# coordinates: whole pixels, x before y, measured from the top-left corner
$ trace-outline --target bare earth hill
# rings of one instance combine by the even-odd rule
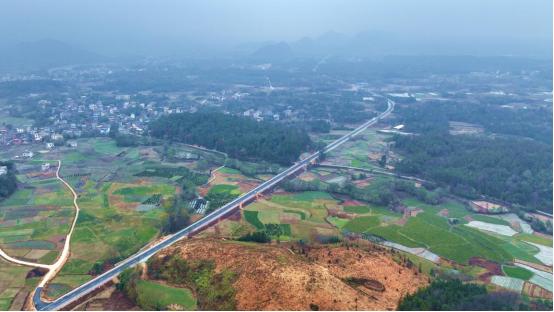
[[[360,248],[337,246],[301,247],[297,245],[282,244],[270,245],[235,242],[211,239],[195,239],[184,241],[162,252],[158,257],[177,254],[188,260],[214,260],[217,272],[226,269],[236,272],[237,278],[235,282],[237,309],[244,310],[308,310],[317,308],[321,310],[394,310],[400,298],[405,294],[410,293],[427,284],[427,277],[418,273],[416,268],[409,268],[394,261],[391,252],[378,247]]]

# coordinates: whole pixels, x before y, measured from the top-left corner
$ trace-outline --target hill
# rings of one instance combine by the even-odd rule
[[[418,273],[415,268],[408,268],[394,261],[390,252],[378,247],[368,250],[351,247],[326,245],[315,247],[282,244],[273,245],[246,243],[209,239],[195,239],[184,241],[164,251],[149,262],[149,275],[153,270],[152,266],[159,267],[161,262],[167,262],[169,257],[174,256],[184,260],[191,265],[200,261],[208,261],[212,263],[214,272],[228,272],[233,281],[235,310],[356,310],[388,310],[395,309],[401,297],[414,292],[420,287],[427,285],[427,277]],[[201,308],[205,298],[197,298]],[[367,286],[359,286],[363,281],[367,282]]]

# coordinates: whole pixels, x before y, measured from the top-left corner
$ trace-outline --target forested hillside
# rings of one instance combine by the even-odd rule
[[[269,122],[257,122],[251,119],[210,112],[202,113],[190,113],[174,114],[162,117],[151,124],[151,134],[156,137],[189,144],[194,144],[224,152],[234,158],[250,160],[264,160],[285,165],[289,164],[297,160],[299,155],[313,144],[307,134],[301,130]]]
[[[481,126],[487,131],[500,134],[528,137],[547,144],[552,144],[552,110],[539,106],[526,109],[512,109],[504,107],[500,104],[509,104],[510,102],[491,103],[493,99],[487,98],[486,103],[466,103],[454,101],[431,101],[423,103],[413,103],[402,108],[399,122],[406,124],[409,131],[420,133],[425,132],[448,132],[449,121],[470,122]]]
[[[397,164],[397,170],[405,174],[416,175],[451,187],[452,191],[457,194],[469,197],[475,196],[480,193],[514,203],[545,211],[552,211],[552,154],[551,147],[545,144],[528,139],[479,137],[471,136],[454,136],[441,133],[434,135],[400,136],[395,139],[397,148],[405,158]]]

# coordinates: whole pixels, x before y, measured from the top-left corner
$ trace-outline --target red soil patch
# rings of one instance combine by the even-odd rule
[[[227,217],[228,220],[233,221],[240,221],[242,217],[241,215],[241,211],[240,210],[236,210],[233,214]]]
[[[346,200],[341,204],[344,206],[367,206],[363,202],[355,200]]]
[[[438,215],[445,217],[448,217],[449,212],[448,209],[441,209],[443,210],[439,211]]]
[[[60,234],[62,235],[56,235],[49,237],[48,241],[50,241],[56,244],[56,250],[58,250],[63,249],[66,237],[64,234]]]
[[[280,215],[280,220],[278,220],[282,223],[291,224],[297,224],[299,220],[299,218],[298,217],[282,215],[281,217]]]
[[[206,186],[201,186],[197,188],[198,193],[201,197],[205,197],[207,194],[209,190],[210,186],[204,185]]]
[[[352,247],[326,246],[312,248],[303,246],[285,244],[275,245],[260,244],[246,245],[225,241],[209,239],[192,239],[182,241],[154,256],[177,255],[189,260],[206,259],[214,260],[217,272],[226,269],[236,273],[236,279],[233,285],[236,291],[235,296],[238,310],[310,310],[310,304],[318,306],[320,310],[395,310],[401,297],[414,292],[420,287],[427,285],[427,277],[418,273],[415,268],[408,268],[396,263],[388,251],[374,249],[370,251]],[[343,281],[350,277],[362,278],[375,281],[383,285],[385,289],[374,290],[367,288],[360,292]]]
[[[139,179],[138,179],[134,181],[133,180],[133,184],[145,185],[146,184],[151,184],[151,182],[145,179],[141,178]]]
[[[260,184],[258,181],[252,180],[245,180],[247,181],[242,181],[238,183],[239,189],[242,192],[247,192],[251,190]]]
[[[469,264],[472,265],[481,267],[487,270],[487,272],[482,274],[478,277],[481,281],[489,283],[492,276],[495,275],[504,275],[502,271],[501,265],[495,262],[490,261],[482,258],[476,257],[474,257],[469,260]]]
[[[199,214],[193,214],[192,216],[191,214],[190,220],[191,218],[191,222],[195,222],[202,218],[203,216]]]
[[[138,204],[134,203],[130,203],[123,201],[123,196],[119,195],[109,195],[109,200],[110,206],[114,206],[118,209],[127,210],[134,210]]]
[[[305,173],[301,173],[298,177],[298,179],[305,181],[312,181],[316,179],[317,178],[316,175],[310,172],[303,172]]]
[[[402,218],[401,218],[394,223],[401,226],[402,226],[406,224],[406,223],[410,217],[415,217],[420,213],[424,211],[421,209],[408,209],[407,207],[403,209],[403,214]]]
[[[525,282],[523,288],[522,293],[526,294],[532,297],[539,298],[548,299],[552,300],[553,293],[543,288],[531,283],[527,282]]]
[[[285,191],[283,190],[279,190],[274,192],[271,194],[278,195],[292,195],[295,193]]]
[[[328,208],[327,211],[329,216],[332,216],[341,218],[352,219],[354,216],[354,214],[351,214],[338,209]]]
[[[353,184],[357,186],[358,187],[365,187],[369,185],[370,185],[371,179],[365,179],[363,180],[359,180],[353,181]]]
[[[551,273],[553,272],[553,268],[545,265],[535,263],[522,260],[518,259],[514,259],[515,264],[516,263],[520,263],[536,269],[542,271]]]

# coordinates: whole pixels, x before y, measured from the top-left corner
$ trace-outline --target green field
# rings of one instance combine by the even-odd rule
[[[341,229],[350,221],[347,219],[331,216],[330,216],[326,218],[329,222],[338,228]]]
[[[221,193],[236,195],[240,195],[240,191],[238,187],[239,186],[234,185],[222,184],[218,184],[210,188],[209,192],[214,194]]]
[[[259,212],[257,211],[244,210],[243,212],[245,220],[255,227],[258,230],[262,230],[264,229],[264,225],[258,218],[258,216]]]
[[[529,280],[534,274],[530,271],[524,268],[519,267],[515,266],[511,266],[503,265],[502,268],[503,271],[507,276],[524,280]]]
[[[178,288],[172,287],[151,281],[139,280],[136,287],[137,293],[137,302],[140,307],[145,310],[168,310],[170,305],[178,305],[183,310],[195,310],[197,304],[195,299],[190,290],[183,288]]]
[[[305,220],[306,218],[306,213],[303,211],[287,209],[284,209],[284,212],[289,213],[295,214],[299,215],[301,220]]]
[[[325,237],[336,236],[340,235],[338,229],[329,224],[327,209],[332,208],[339,211],[339,206],[338,201],[334,199],[328,194],[324,192],[298,192],[300,193],[280,194],[273,195],[269,200],[259,200],[247,206],[243,213],[243,220],[258,231],[262,230],[272,232],[273,225],[280,225],[280,235],[269,234],[280,240],[296,240],[311,241],[323,239]]]
[[[0,125],[4,124],[9,125],[16,127],[30,126],[34,124],[34,120],[32,119],[27,118],[15,117],[10,116],[0,115]]]
[[[283,195],[272,195],[272,201],[283,204],[289,204],[294,201],[305,202],[311,202],[315,200],[334,200],[329,194],[325,192],[313,191],[306,191],[308,192],[303,192],[291,194]]]
[[[18,178],[21,184],[17,191],[0,205],[0,247],[5,249],[8,254],[20,257],[30,254],[30,260],[48,264],[56,258],[61,248],[58,244],[61,238],[69,229],[69,225],[74,215],[72,196],[69,190],[58,180],[52,177],[44,178],[40,165],[48,161],[42,160],[31,161],[26,160],[15,162],[17,169],[22,171]],[[48,254],[47,250],[53,251]]]
[[[97,138],[93,144],[95,152],[102,154],[106,154],[113,155],[118,153],[121,151],[120,148],[118,148],[113,140],[105,139],[107,140],[98,139]]]
[[[238,170],[232,168],[226,167],[220,168],[217,172],[225,174],[240,174],[242,173]]]
[[[551,247],[553,246],[553,242],[552,239],[549,239],[541,236],[523,233],[519,233],[514,236],[514,237],[523,241],[535,243],[537,244],[546,246]]]
[[[462,217],[470,213],[466,211],[463,205],[452,202],[435,206],[428,205],[413,199],[407,199],[403,201],[407,206],[419,208],[425,210],[414,217],[409,218],[405,225],[387,224],[379,225],[375,220],[356,218],[344,225],[343,229],[359,232],[366,232],[409,247],[424,247],[443,257],[463,264],[473,257],[481,257],[502,263],[510,262],[515,258],[538,263],[537,259],[532,256],[539,251],[532,246],[524,243],[518,239],[498,236],[461,225],[451,225],[446,218],[437,214],[443,209],[448,209],[450,218],[454,212],[455,217]],[[486,216],[482,220],[488,220]]]
[[[174,191],[174,187],[167,185],[162,184],[158,185],[141,186],[131,187],[125,187],[117,190],[112,193],[118,195],[132,196],[135,195],[143,196],[153,194],[159,193],[164,194],[170,194]]]
[[[473,214],[472,213],[471,218],[477,221],[480,221],[493,224],[510,226],[510,223],[506,221],[499,218],[497,218],[481,214]]]
[[[368,206],[344,206],[344,211],[350,213],[363,214],[371,212]]]
[[[380,223],[379,218],[376,216],[363,216],[365,217],[360,217],[353,219],[347,223],[343,226],[343,230],[346,230],[352,232],[360,233],[364,232],[373,227],[377,227]]]
[[[77,191],[79,195],[78,201],[81,211],[71,243],[71,258],[53,282],[67,285],[72,288],[91,278],[89,272],[99,272],[104,265],[120,261],[132,254],[157,237],[167,214],[165,209],[173,204],[173,198],[176,193],[177,182],[167,177],[135,176],[151,167],[175,167],[175,164],[155,161],[145,156],[152,153],[152,147],[147,147],[148,152],[142,152],[142,147],[122,148],[116,146],[113,140],[106,138],[78,139],[78,147],[61,154],[62,162],[62,174]],[[160,204],[148,211],[137,211],[137,207],[144,202]],[[66,156],[74,161],[78,159],[78,162],[66,162]]]

